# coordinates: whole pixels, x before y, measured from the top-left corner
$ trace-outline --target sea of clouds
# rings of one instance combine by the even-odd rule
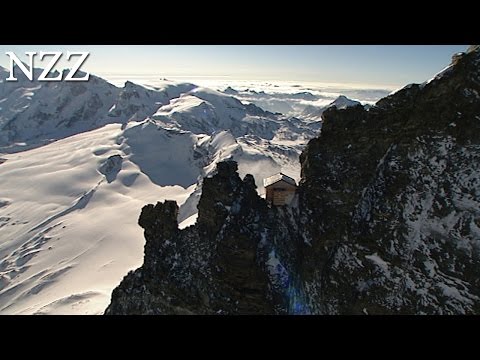
[[[310,82],[235,80],[227,78],[205,77],[170,77],[163,79],[156,76],[122,75],[124,76],[104,76],[115,85],[122,86],[127,79],[136,83],[152,86],[160,86],[162,82],[169,81],[187,82],[217,90],[236,97],[245,103],[253,103],[265,110],[280,113],[291,116],[300,116],[306,112],[312,112],[316,108],[320,109],[330,104],[341,95],[365,104],[372,105],[382,98],[393,92],[396,88],[392,87],[351,84],[341,84]]]

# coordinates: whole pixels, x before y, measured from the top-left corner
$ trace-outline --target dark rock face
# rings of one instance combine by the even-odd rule
[[[117,154],[118,155],[113,155],[108,158],[98,169],[100,173],[104,174],[108,183],[110,183],[115,180],[118,174],[121,169],[123,160],[122,156]]]
[[[269,256],[267,252],[273,245],[265,240],[266,233],[272,225],[268,218],[279,218],[271,215],[265,201],[256,194],[254,178],[248,174],[242,181],[238,175],[236,162],[223,162],[218,164],[217,172],[213,177],[204,179],[202,196],[199,205],[199,215],[196,225],[180,231],[177,222],[178,207],[175,202],[168,201],[143,207],[138,224],[145,229],[146,242],[144,263],[141,268],[128,274],[112,294],[112,302],[107,310],[106,314],[263,314],[286,313],[288,304],[284,297],[274,285],[275,274],[270,274],[268,267]]]
[[[312,248],[306,251],[301,273],[308,289],[308,298],[313,312],[328,313],[408,313],[449,314],[478,313],[480,304],[478,274],[480,262],[480,232],[477,224],[480,214],[480,102],[479,50],[455,58],[455,65],[427,84],[409,86],[380,101],[368,111],[359,106],[343,110],[329,109],[323,114],[324,122],[321,137],[312,141],[302,156],[302,179],[300,203],[305,214],[302,220],[308,237],[312,239]]]
[[[472,46],[467,53],[455,55],[451,66],[430,82],[420,85],[411,85],[383,99],[367,111],[362,105],[340,110],[331,107],[323,113],[322,136],[311,141],[301,157],[302,179],[299,189],[298,207],[271,208],[258,196],[251,176],[240,179],[234,162],[219,163],[216,176],[204,180],[197,224],[181,231],[177,228],[175,203],[168,202],[145,206],[138,222],[146,230],[145,263],[140,269],[130,273],[114,291],[107,314],[375,314],[479,314],[480,305],[480,49]]]

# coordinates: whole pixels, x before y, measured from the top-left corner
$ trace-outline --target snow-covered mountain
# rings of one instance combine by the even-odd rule
[[[128,81],[123,88],[116,87],[105,80],[92,75],[88,82],[46,82],[30,81],[19,71],[17,82],[6,82],[7,70],[0,67],[0,152],[12,152],[22,150],[40,145],[69,136],[94,129],[110,123],[125,123],[132,120],[143,120],[172,99],[196,87],[192,84],[165,82],[161,87],[149,88]],[[36,73],[42,70],[36,68]]]
[[[110,295],[111,288],[121,277],[121,272],[140,265],[143,245],[135,220],[142,205],[153,198],[177,198],[180,203],[188,196],[190,190],[179,186],[158,186],[151,179],[156,177],[144,172],[149,163],[135,162],[126,155],[129,143],[136,145],[134,129],[121,130],[121,124],[111,124],[96,130],[73,136],[42,147],[5,156],[6,160],[0,167],[2,182],[0,193],[0,312],[8,314],[57,313],[100,313]],[[146,147],[154,148],[152,144],[145,143]],[[183,164],[179,164],[179,172]]]
[[[181,205],[178,219],[182,228],[195,223],[203,178],[214,171],[218,162],[229,159],[237,160],[241,176],[251,172],[257,180],[257,192],[262,193],[262,179],[280,171],[300,180],[299,154],[309,139],[318,135],[320,123],[268,112],[253,104],[245,104],[233,96],[191,84],[165,81],[160,86],[149,87],[127,82],[121,88],[91,74],[89,83],[41,83],[19,76],[19,82],[5,82],[8,73],[0,67],[0,277],[0,313],[11,314],[54,313],[102,313],[109,302],[111,292],[127,271],[141,265],[145,240],[136,220],[144,203],[171,199]]]
[[[315,121],[320,121],[323,113],[325,110],[331,107],[335,107],[339,110],[354,106],[361,105],[361,103],[355,100],[350,99],[343,95],[340,95],[339,97],[329,104],[323,107],[313,106],[314,105],[309,105],[305,108],[301,114],[302,119],[305,119]]]

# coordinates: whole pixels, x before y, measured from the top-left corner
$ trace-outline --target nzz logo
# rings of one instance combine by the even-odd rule
[[[52,57],[50,61],[38,78],[37,81],[88,81],[90,73],[86,73],[84,77],[74,77],[74,76],[89,56],[89,52],[73,52],[67,51],[66,60],[68,61],[75,56],[79,56],[77,61],[63,80],[61,71],[57,77],[46,77],[52,70],[63,55],[62,52],[39,52],[38,54],[41,62],[46,57]],[[10,75],[5,81],[15,81],[19,80],[14,75],[14,62],[18,67],[30,81],[33,81],[34,69],[34,58],[37,54],[37,52],[25,52],[25,54],[29,59],[29,64],[28,68],[13,52],[5,52],[10,58]]]

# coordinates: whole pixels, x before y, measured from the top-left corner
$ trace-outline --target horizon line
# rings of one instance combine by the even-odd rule
[[[317,80],[283,80],[272,78],[242,78],[234,77],[231,75],[182,75],[164,74],[160,75],[151,73],[147,73],[143,74],[139,73],[108,73],[98,72],[92,74],[100,77],[109,78],[115,78],[115,80],[128,80],[129,78],[146,79],[161,81],[166,81],[180,79],[226,80],[242,82],[260,82],[267,83],[269,82],[296,85],[305,85],[309,84],[320,85],[326,87],[346,87],[350,89],[355,89],[388,90],[400,88],[410,84],[382,84],[360,83],[334,82],[328,82]]]

